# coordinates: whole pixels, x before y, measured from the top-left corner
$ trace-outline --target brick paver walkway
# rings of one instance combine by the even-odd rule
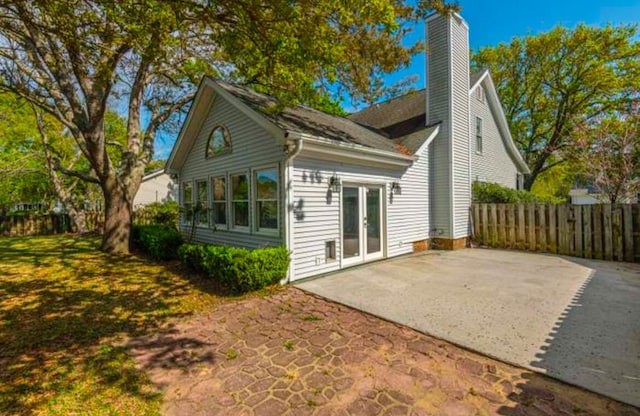
[[[168,415],[349,415],[560,415],[640,415],[639,410],[462,349],[448,343],[325,300],[290,287],[270,297],[256,297],[224,304],[207,314],[179,323],[166,333],[130,342],[132,351],[138,362],[165,393],[164,413]]]

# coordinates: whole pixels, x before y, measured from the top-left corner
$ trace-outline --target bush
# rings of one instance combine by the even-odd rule
[[[566,202],[560,198],[552,197],[543,197],[537,196],[525,190],[517,190],[505,187],[495,183],[475,182],[472,187],[474,203],[538,203],[555,204]]]
[[[158,202],[152,203],[136,210],[135,215],[140,221],[147,221],[152,224],[157,224],[177,227],[179,216],[179,204],[175,201],[168,201],[162,203]]]
[[[134,246],[155,259],[160,260],[169,260],[178,258],[178,249],[182,244],[183,240],[181,235],[173,226],[159,225],[151,225],[137,226],[133,225],[132,230],[131,239]]]
[[[182,262],[197,271],[217,279],[234,292],[241,293],[256,290],[272,284],[276,284],[286,276],[290,260],[288,250],[284,247],[274,247],[251,250],[232,247],[211,245],[185,244],[178,249],[178,255]]]

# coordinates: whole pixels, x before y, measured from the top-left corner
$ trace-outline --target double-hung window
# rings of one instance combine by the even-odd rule
[[[198,207],[197,205],[197,223],[200,225],[208,225],[208,205],[207,180],[201,180],[196,182],[197,200]]]
[[[226,178],[223,176],[219,177],[212,178],[212,224],[226,226],[227,222],[227,197]]]
[[[483,153],[483,121],[480,117],[476,117],[476,150],[477,153]]]
[[[267,169],[257,170],[254,172],[255,194],[255,203],[256,231],[276,231],[278,228],[279,217],[278,196],[278,171],[276,167]]]
[[[182,193],[182,202],[184,213],[182,217],[185,224],[191,222],[193,213],[193,191],[191,182],[183,182]]]
[[[231,224],[233,229],[248,229],[249,225],[249,183],[248,176],[245,172],[240,174],[235,174],[230,176],[231,188]]]

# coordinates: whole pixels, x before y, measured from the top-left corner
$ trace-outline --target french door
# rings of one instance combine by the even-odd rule
[[[342,256],[344,265],[368,261],[383,257],[384,236],[383,229],[383,190],[382,186],[362,185],[344,185],[342,189]]]

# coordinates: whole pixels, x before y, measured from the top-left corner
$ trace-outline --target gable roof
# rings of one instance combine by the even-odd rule
[[[510,131],[506,117],[491,76],[489,70],[484,70],[479,72],[475,83],[471,84],[469,95],[471,95],[479,85],[483,85],[489,106],[493,113],[497,125],[503,139],[504,144],[510,156],[519,169],[521,173],[530,173],[530,170],[516,146]]]
[[[393,137],[406,136],[424,127],[426,123],[426,89],[421,89],[366,108],[349,116],[350,119],[362,124],[378,129]],[[470,95],[479,85],[484,84],[488,95],[488,101],[494,112],[507,151],[520,171],[524,173],[529,173],[529,169],[516,147],[512,137],[496,90],[488,70],[484,69],[470,75]]]
[[[165,172],[165,168],[163,167],[158,169],[157,169],[144,175],[142,179],[142,182],[155,178],[164,174],[166,174]]]
[[[426,125],[426,110],[427,90],[423,88],[389,100],[379,103],[373,105],[350,115],[350,119],[359,123],[379,129],[389,134],[393,137],[408,134],[418,126],[422,127]],[[474,86],[486,71],[482,70],[470,75],[470,85]]]
[[[276,112],[273,107],[278,104],[276,99],[243,86],[232,84],[209,77],[204,77],[199,86],[195,97],[165,166],[165,172],[175,172],[184,162],[215,99],[219,96],[269,132],[283,144],[289,134],[306,136],[305,140],[310,138],[321,141],[326,145],[340,146],[345,149],[375,153],[384,158],[401,159],[405,163],[414,159],[413,154],[409,155],[406,149],[422,149],[424,144],[433,139],[431,130],[426,130],[424,123],[417,128],[393,137],[383,131],[370,126],[363,125],[347,118],[331,115],[305,106],[287,107]],[[402,147],[392,139],[402,138],[410,133],[417,133],[411,139],[410,146]],[[424,135],[420,137],[419,131],[424,131]]]

